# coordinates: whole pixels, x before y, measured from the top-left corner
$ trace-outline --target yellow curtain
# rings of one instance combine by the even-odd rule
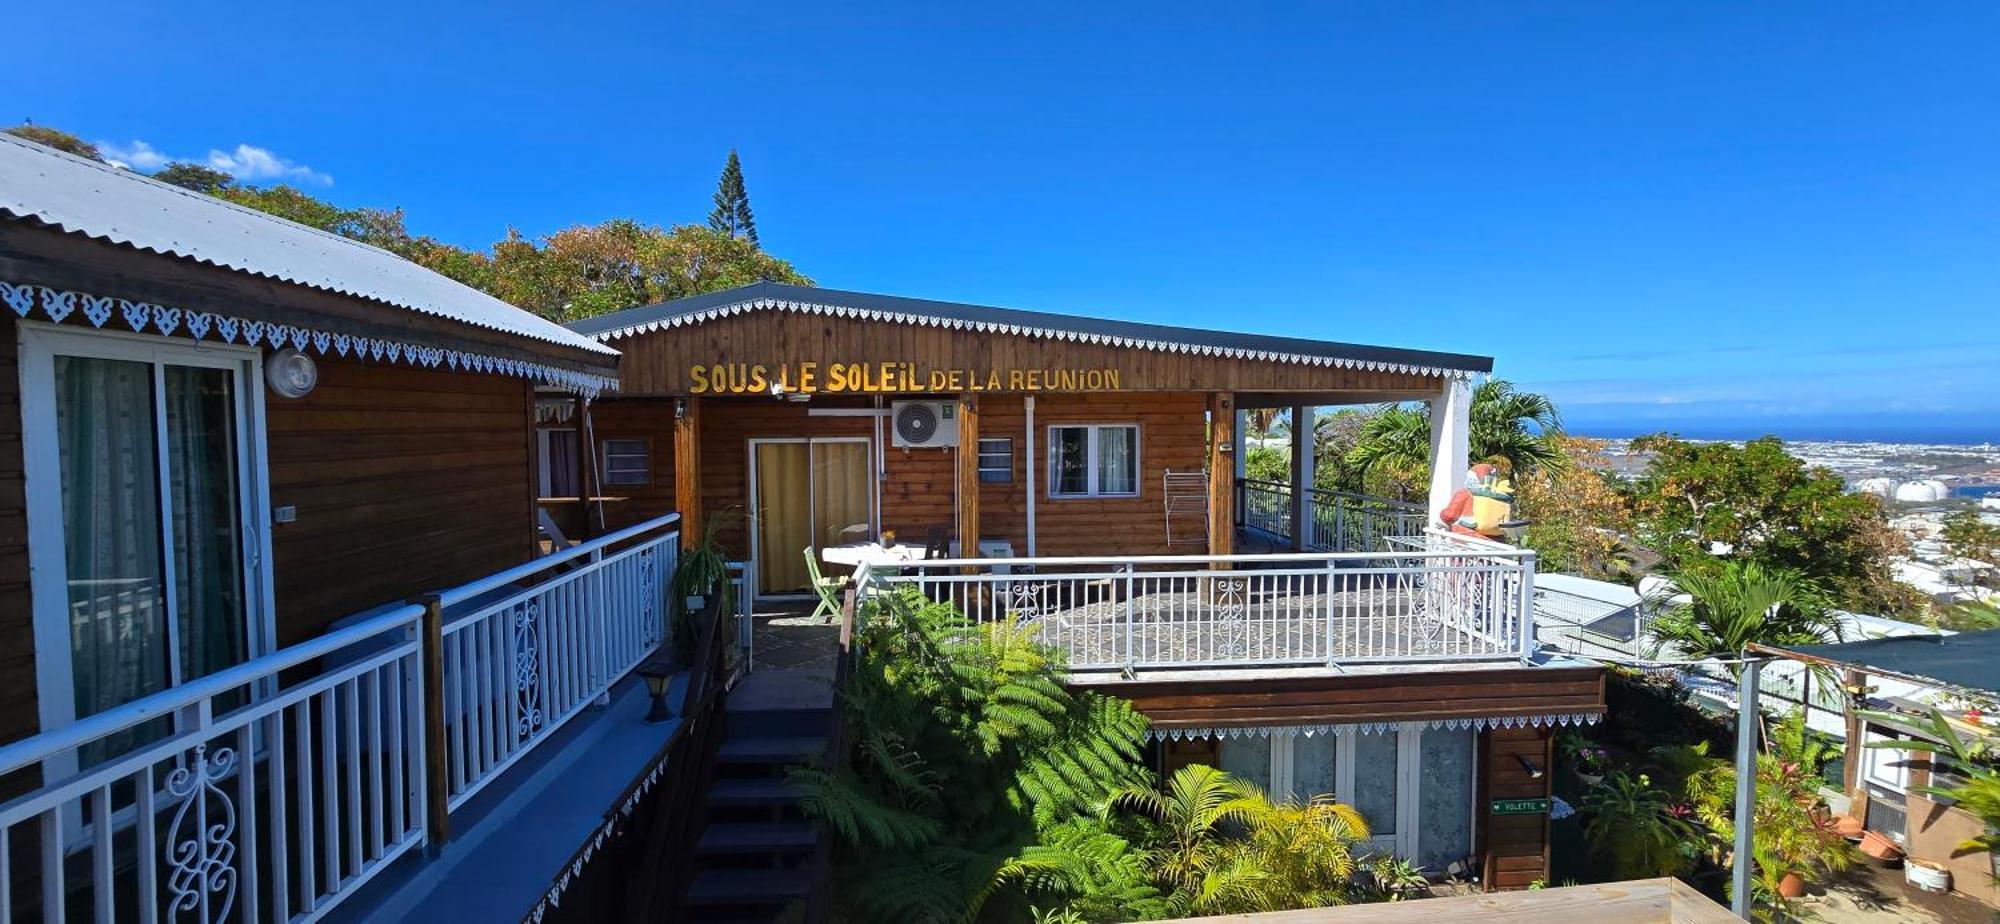
[[[867,442],[832,442],[813,445],[814,485],[814,520],[820,547],[865,541],[874,538],[870,515],[869,488],[870,451]]]
[[[803,443],[772,443],[755,446],[755,470],[757,499],[756,524],[758,538],[760,593],[774,594],[809,590],[810,581],[802,551],[812,544],[809,469],[810,447]]]

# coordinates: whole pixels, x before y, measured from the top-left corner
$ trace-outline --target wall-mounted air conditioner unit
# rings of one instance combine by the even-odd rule
[[[957,401],[896,401],[891,404],[893,445],[898,448],[919,448],[956,447],[959,435],[959,422],[957,416]]]

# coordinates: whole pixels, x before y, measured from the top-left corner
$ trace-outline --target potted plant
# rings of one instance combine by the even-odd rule
[[[1587,786],[1596,786],[1603,782],[1606,774],[1611,769],[1608,751],[1579,734],[1571,733],[1562,738],[1563,749],[1569,760],[1572,771]]]
[[[675,650],[684,660],[692,651],[694,636],[692,629],[693,615],[702,611],[707,604],[708,595],[715,593],[728,594],[730,585],[728,580],[726,552],[716,538],[720,527],[720,516],[706,523],[701,539],[693,547],[682,550],[672,581],[675,603],[678,609],[674,622]]]
[[[1383,855],[1376,858],[1368,868],[1377,889],[1390,901],[1400,901],[1408,898],[1421,897],[1428,892],[1430,884],[1422,868],[1403,858],[1390,855]]]

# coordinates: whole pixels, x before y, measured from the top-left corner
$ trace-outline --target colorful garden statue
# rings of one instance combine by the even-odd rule
[[[1440,514],[1440,522],[1456,533],[1500,540],[1504,534],[1503,525],[1512,522],[1513,486],[1503,469],[1505,464],[1483,462],[1471,467],[1466,474],[1464,487],[1457,491]]]

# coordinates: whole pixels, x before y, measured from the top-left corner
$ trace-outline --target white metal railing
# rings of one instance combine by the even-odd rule
[[[1427,522],[1426,508],[1419,504],[1347,492],[1312,489],[1308,493],[1307,549],[1332,552],[1379,551],[1388,548],[1391,539],[1424,534]],[[1283,483],[1243,478],[1239,483],[1244,526],[1289,539],[1293,537],[1294,505],[1291,486]]]
[[[438,839],[434,790],[440,770],[452,769],[449,804],[455,807],[647,656],[663,638],[666,588],[676,560],[677,518],[670,515],[430,597],[451,612],[438,630],[444,674],[427,677],[427,605],[404,604],[303,642],[0,748],[0,782],[13,796],[0,804],[0,921],[315,921],[408,850]],[[444,727],[432,730],[427,721],[427,689],[445,694]],[[433,736],[447,741],[443,754],[429,748]]]
[[[424,609],[410,605],[0,749],[0,773],[16,780],[42,766],[45,784],[0,806],[0,919],[127,921],[282,921],[312,918],[423,839],[425,754],[419,707],[423,671],[416,630]],[[87,754],[136,739],[149,742],[93,764]],[[286,675],[324,658],[325,670],[310,679],[286,683]]]
[[[935,602],[951,604],[977,623],[1006,623],[1031,630],[1038,640],[1061,651],[1071,669],[1082,670],[1429,661],[1527,657],[1534,649],[1532,614],[1533,552],[1499,545],[1412,538],[1413,549],[1378,552],[1214,556],[1087,557],[935,560],[896,569],[872,568],[863,573],[864,591],[872,596],[908,588]]]
[[[658,530],[676,519],[668,517],[626,529],[437,595],[447,617],[443,628],[445,753],[450,809],[455,809],[600,696],[659,647],[665,636],[671,581],[678,557],[678,533]],[[657,531],[656,535],[608,555],[605,550],[619,541]],[[529,580],[566,564],[572,567],[529,584]],[[470,607],[469,612],[453,614],[454,607]]]

